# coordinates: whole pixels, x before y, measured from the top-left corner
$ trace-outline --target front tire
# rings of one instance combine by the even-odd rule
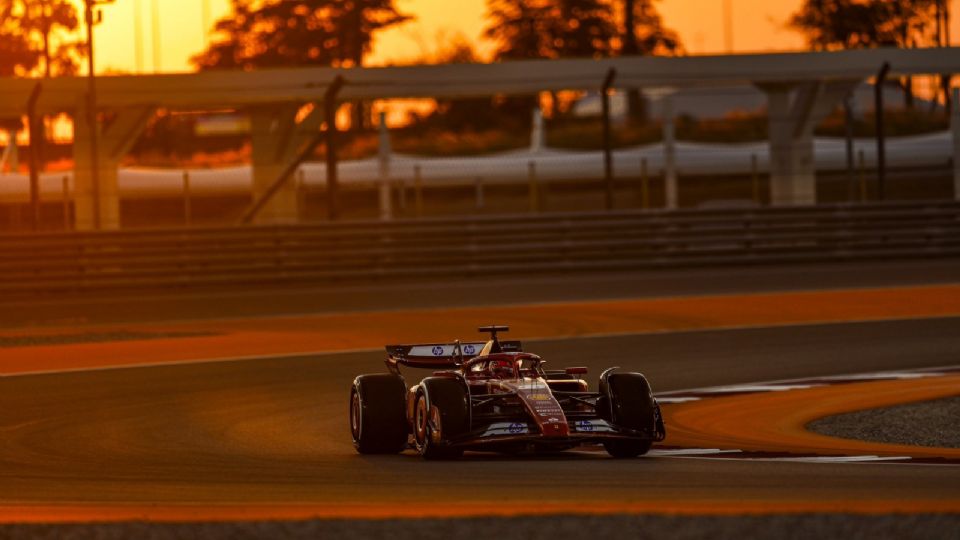
[[[408,431],[405,409],[406,387],[402,377],[392,374],[376,374],[357,377],[351,389],[350,400],[350,425],[353,442],[357,451],[362,454],[397,454],[407,447]]]
[[[422,457],[429,460],[457,459],[463,455],[463,449],[448,445],[451,438],[467,433],[469,426],[469,398],[466,390],[457,379],[436,377],[424,380],[421,387],[417,392],[414,408],[413,421],[413,430],[415,446]]]
[[[606,408],[602,414],[617,426],[631,430],[649,434],[651,439],[621,439],[604,442],[604,447],[610,455],[616,458],[631,458],[646,454],[652,445],[652,439],[662,428],[658,423],[657,405],[653,397],[652,390],[646,378],[640,373],[612,373],[601,383],[601,391],[606,395],[598,401],[598,407],[602,406]]]
[[[603,443],[605,449],[611,457],[620,459],[633,458],[646,454],[650,449],[653,441],[647,440],[625,440],[615,440],[607,441]]]

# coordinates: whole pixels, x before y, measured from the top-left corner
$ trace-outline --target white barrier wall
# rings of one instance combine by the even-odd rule
[[[576,152],[548,149],[533,151],[525,149],[486,156],[431,158],[398,154],[390,155],[390,182],[413,186],[414,168],[419,167],[424,185],[453,185],[474,186],[479,178],[485,183],[527,183],[529,179],[529,163],[534,162],[539,181],[603,179],[603,152]],[[758,171],[763,175],[769,173],[769,144],[764,141],[744,144],[711,144],[676,142],[675,156],[680,184],[684,175],[710,176],[715,175],[750,174],[752,157],[757,156]],[[955,152],[954,137],[950,130],[926,135],[892,138],[887,141],[888,165],[893,167],[946,166]],[[165,169],[127,168],[119,171],[119,190],[123,197],[178,196],[183,190],[183,169]],[[220,193],[250,193],[252,168],[245,165],[213,169],[189,169],[191,192],[196,195]],[[665,168],[665,150],[662,144],[653,144],[614,151],[614,172],[618,179],[639,179],[642,159],[647,162],[648,174],[659,177]],[[380,177],[380,157],[340,162],[340,180],[345,186],[361,184],[375,185]],[[816,138],[813,143],[817,170],[846,170],[845,140],[838,138]],[[0,175],[0,201],[28,201],[29,195],[27,175]],[[62,180],[66,175],[72,188],[72,173],[45,173],[41,177],[41,194],[46,200],[59,200],[62,193]],[[324,163],[307,163],[302,166],[302,180],[308,188],[324,185],[326,173]],[[854,140],[855,156],[862,152],[869,167],[875,163],[876,144],[874,138]]]

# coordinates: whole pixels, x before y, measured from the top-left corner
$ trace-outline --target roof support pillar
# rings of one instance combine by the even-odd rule
[[[289,223],[298,221],[300,209],[298,187],[296,183],[288,181],[304,161],[311,156],[326,134],[328,141],[328,168],[327,185],[328,203],[335,203],[336,173],[336,161],[335,150],[329,142],[332,137],[331,126],[335,132],[336,97],[345,82],[339,74],[326,89],[324,103],[311,103],[311,109],[304,115],[304,108],[298,105],[282,105],[253,107],[250,112],[253,147],[253,200],[241,217],[240,223]],[[320,126],[325,120],[328,125],[326,132],[320,131]],[[335,212],[331,212],[331,220],[336,218]]]
[[[74,115],[74,144],[73,148],[75,185],[74,195],[75,213],[74,230],[85,231],[99,230],[112,230],[120,228],[120,208],[118,178],[118,168],[122,159],[136,141],[155,111],[152,107],[133,107],[112,111],[108,114],[109,120],[98,127],[97,163],[98,169],[96,176],[92,171],[90,115],[86,111],[86,99],[77,108]],[[99,184],[94,187],[94,177]]]
[[[255,107],[250,110],[252,141],[252,157],[253,201],[265,200],[272,187],[274,190],[264,202],[254,217],[256,223],[293,223],[299,220],[299,207],[296,185],[292,182],[286,182],[274,188],[274,184],[286,167],[286,152],[291,145],[297,125],[296,118],[298,107],[289,105]]]
[[[19,166],[19,152],[17,140],[18,129],[7,128],[6,131],[8,138],[8,144],[5,149],[1,158],[0,156],[0,173],[3,173],[5,169],[12,173],[16,173]]]
[[[808,205],[816,203],[816,177],[813,134],[815,128],[860,81],[856,80],[841,80],[843,81],[770,84],[759,86],[767,95],[768,103],[770,158],[770,196],[772,205]]]
[[[815,175],[813,157],[813,143],[812,136],[796,136],[797,119],[792,106],[792,96],[794,89],[789,86],[765,87],[768,99],[769,143],[770,147],[770,200],[772,205],[791,205],[814,204],[816,200]]]
[[[319,127],[323,120],[323,107],[317,103],[299,122],[300,107],[292,105],[262,106],[250,109],[252,139],[253,203],[245,212],[241,221],[245,223],[296,223],[300,218],[299,190],[296,183],[287,181],[303,161],[308,157],[319,142]]]

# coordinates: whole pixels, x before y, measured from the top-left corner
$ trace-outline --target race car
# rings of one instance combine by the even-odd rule
[[[522,351],[521,341],[501,341],[497,335],[509,331],[507,326],[483,326],[478,331],[489,334],[489,341],[386,346],[388,373],[360,375],[353,382],[350,394],[350,427],[354,446],[360,454],[392,454],[413,447],[425,459],[456,459],[466,450],[512,453],[561,451],[588,445],[602,445],[614,458],[633,458],[647,453],[653,443],[665,438],[665,429],[659,406],[644,375],[607,369],[600,375],[598,391],[592,392],[583,378],[588,368],[572,366],[562,370],[544,370],[545,360],[534,354]],[[433,374],[409,386],[399,367],[433,369]]]

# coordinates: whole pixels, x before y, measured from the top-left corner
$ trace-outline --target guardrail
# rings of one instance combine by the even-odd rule
[[[7,298],[132,290],[159,290],[450,278],[500,274],[618,270],[669,267],[960,256],[960,203],[944,201],[928,202],[672,211],[641,211],[499,216],[474,218],[335,223],[301,225],[0,236],[0,295]]]

